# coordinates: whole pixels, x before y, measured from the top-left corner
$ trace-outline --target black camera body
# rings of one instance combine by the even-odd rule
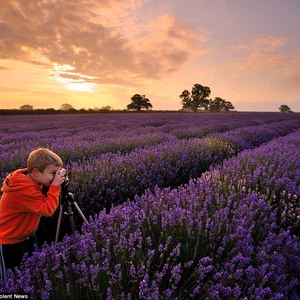
[[[61,190],[63,195],[67,195],[68,192],[69,180],[67,173],[67,170],[63,168],[61,170],[60,169],[58,173],[59,175],[63,174],[65,177],[65,179],[61,186]]]

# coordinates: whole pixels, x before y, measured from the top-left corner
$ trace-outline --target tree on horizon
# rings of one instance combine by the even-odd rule
[[[145,109],[147,110],[153,107],[149,99],[144,96],[146,95],[135,94],[135,95],[131,97],[132,102],[131,103],[127,105],[127,109],[129,110],[142,111],[140,110]]]
[[[74,110],[73,106],[67,103],[63,104],[62,103],[60,110],[66,111],[67,110]]]
[[[195,111],[196,113],[199,108],[203,108],[204,110],[208,110],[209,106],[209,101],[208,97],[210,96],[211,92],[210,88],[206,86],[203,86],[199,84],[195,84],[192,89],[191,94],[188,90],[184,90],[179,96],[181,99],[181,101],[183,109],[191,109],[194,113]]]
[[[29,111],[33,110],[33,106],[28,104],[23,104],[25,105],[20,106],[19,110],[20,108],[20,110]]]
[[[285,113],[291,113],[292,111],[288,105],[284,104],[282,104],[279,108],[280,112]]]
[[[213,99],[210,99],[209,104],[209,110],[212,112],[219,112],[223,111],[227,112],[235,108],[230,101],[226,101],[226,100],[220,97],[216,97],[212,100]]]

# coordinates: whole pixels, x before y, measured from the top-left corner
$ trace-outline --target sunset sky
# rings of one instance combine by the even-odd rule
[[[221,97],[233,104],[238,111],[279,111],[280,104],[286,104],[295,112],[300,112],[300,0],[8,0],[0,0],[0,108],[17,108],[26,103],[36,108],[52,108],[59,109],[65,102],[77,109],[110,106],[114,109],[125,109],[134,94],[146,95],[155,110],[177,110],[182,107],[179,96],[185,88],[190,91],[195,83],[210,87],[211,91],[211,98]]]

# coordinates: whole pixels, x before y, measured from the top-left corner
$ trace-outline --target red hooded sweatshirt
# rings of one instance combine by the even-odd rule
[[[0,200],[0,244],[12,244],[24,241],[30,236],[36,232],[40,221],[41,216],[52,216],[58,205],[60,191],[60,187],[52,185],[51,184],[46,197],[42,192],[42,186],[38,184],[27,176],[27,169],[19,169],[8,175],[5,180],[1,189],[3,194]]]

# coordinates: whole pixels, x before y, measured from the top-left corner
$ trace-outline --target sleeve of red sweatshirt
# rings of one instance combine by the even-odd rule
[[[20,204],[21,205],[20,210],[48,217],[53,215],[58,206],[60,190],[60,187],[54,185],[50,185],[50,187],[47,193],[47,196],[41,193],[41,191],[38,187],[30,186],[26,191],[22,190],[22,200]]]

